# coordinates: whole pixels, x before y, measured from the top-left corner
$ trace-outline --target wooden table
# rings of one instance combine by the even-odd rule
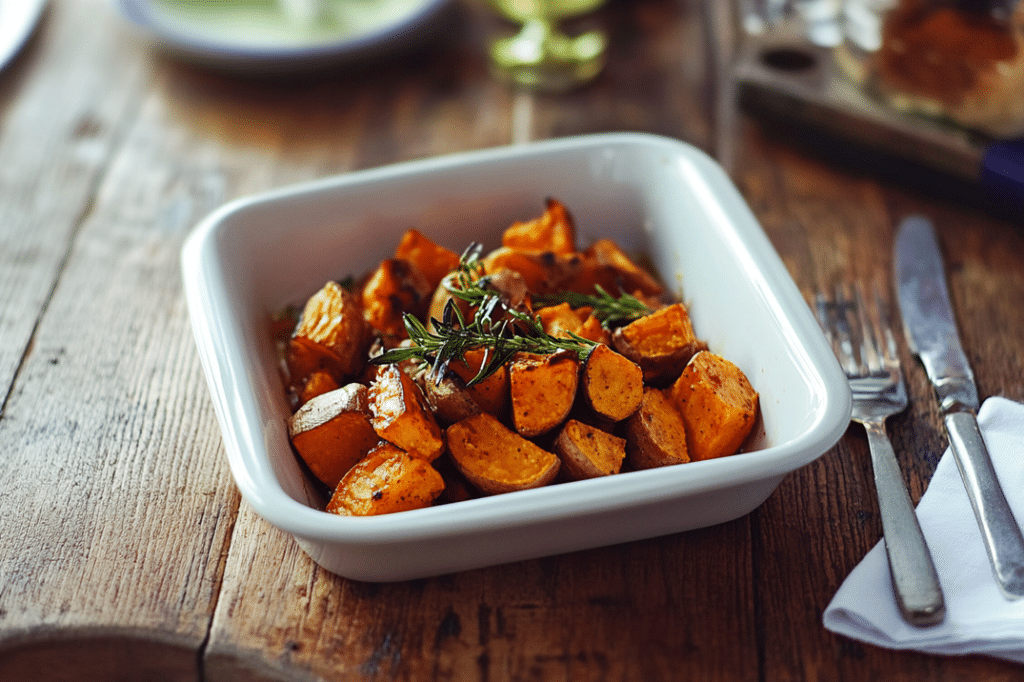
[[[431,579],[381,585],[352,582],[322,571],[287,537],[243,505],[230,476],[189,328],[177,263],[184,238],[197,221],[228,199],[288,183],[413,158],[538,139],[603,131],[640,130],[682,139],[714,153],[729,148],[729,169],[800,287],[807,292],[840,276],[889,282],[893,225],[909,211],[933,215],[948,256],[952,294],[981,393],[1024,400],[1024,236],[1020,226],[939,196],[886,183],[783,141],[746,116],[730,117],[721,74],[731,39],[721,20],[722,4],[689,0],[620,0],[596,15],[611,31],[610,63],[598,82],[561,96],[515,93],[488,75],[487,38],[505,27],[474,0],[458,2],[441,38],[424,50],[303,80],[257,81],[222,76],[170,59],[133,34],[103,0],[54,0],[38,34],[0,82],[0,680],[645,680],[1012,680],[1024,675],[1020,667],[980,657],[946,658],[883,650],[834,636],[820,625],[823,610],[846,575],[881,536],[864,431],[854,427],[833,450],[792,476],[755,513],[720,526],[661,538]],[[914,403],[890,423],[912,495],[919,498],[945,445],[929,386],[900,339]]]

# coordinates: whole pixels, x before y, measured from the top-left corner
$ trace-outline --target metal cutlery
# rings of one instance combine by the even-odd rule
[[[1006,599],[1024,598],[1024,537],[1000,486],[976,420],[979,401],[973,374],[961,345],[947,287],[941,251],[931,222],[923,216],[911,216],[902,223],[897,236],[895,250],[895,274],[900,305],[908,343],[924,366],[938,399],[951,449],[968,493],[998,585]]]
[[[864,307],[862,291],[855,287],[852,298],[841,285],[831,301],[820,293],[816,298],[816,315],[848,378],[853,398],[853,420],[864,425],[868,438],[884,538],[896,601],[905,620],[915,626],[936,625],[945,617],[944,598],[935,567],[885,428],[885,419],[906,409],[908,400],[893,337],[888,325],[888,309],[876,293],[875,300],[876,322]]]

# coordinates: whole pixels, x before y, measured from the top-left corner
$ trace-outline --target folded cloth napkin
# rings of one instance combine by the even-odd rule
[[[951,452],[947,448],[917,508],[919,521],[935,562],[946,603],[947,616],[940,625],[918,628],[903,621],[893,596],[888,564],[883,542],[879,542],[845,580],[822,616],[825,627],[832,632],[879,646],[948,655],[981,654],[1024,663],[1024,600],[1010,601],[1003,598],[995,582],[975,517]],[[1019,523],[1024,523],[1024,405],[1002,398],[989,398],[984,402],[977,418],[1002,488]]]

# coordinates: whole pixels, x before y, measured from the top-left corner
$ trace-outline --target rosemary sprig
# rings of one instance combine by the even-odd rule
[[[459,272],[449,290],[454,296],[471,304],[475,309],[472,319],[467,321],[453,300],[449,300],[444,309],[441,320],[433,319],[434,332],[428,331],[421,321],[411,314],[404,314],[404,323],[412,345],[388,350],[370,361],[374,364],[389,364],[417,358],[431,365],[430,378],[439,382],[450,362],[463,357],[467,350],[485,348],[485,358],[478,373],[466,385],[474,385],[486,379],[519,352],[547,354],[562,350],[576,352],[583,360],[596,343],[573,334],[569,339],[547,335],[538,319],[528,313],[506,306],[496,291],[488,289],[488,280],[479,261],[480,245],[472,243],[460,259]]]
[[[651,308],[631,294],[623,292],[616,298],[599,285],[595,285],[596,294],[585,294],[569,291],[534,297],[535,301],[544,305],[554,305],[565,302],[569,304],[571,308],[589,307],[593,308],[593,314],[602,324],[606,328],[623,325],[645,316],[653,312]]]

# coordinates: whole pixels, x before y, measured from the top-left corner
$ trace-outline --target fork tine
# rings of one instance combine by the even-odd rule
[[[892,307],[883,297],[877,284],[874,288],[875,298],[881,324],[881,341],[880,348],[882,349],[883,363],[888,367],[901,368],[896,344],[892,329]]]
[[[861,330],[861,353],[862,363],[868,372],[880,372],[883,368],[882,352],[883,344],[881,334],[881,325],[876,323],[875,317],[872,313],[878,313],[877,304],[872,312],[864,303],[863,287],[858,283],[854,288],[856,312]]]

